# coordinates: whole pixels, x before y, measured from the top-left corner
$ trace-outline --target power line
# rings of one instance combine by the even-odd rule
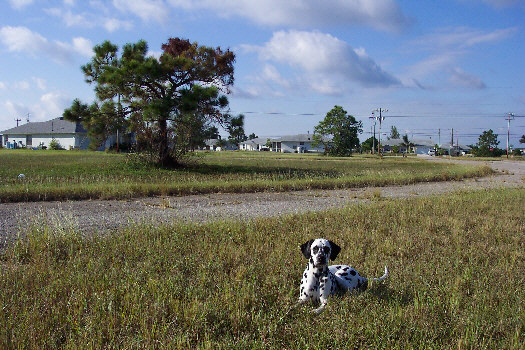
[[[449,114],[431,115],[427,114],[405,115],[389,115],[388,118],[501,118],[501,114],[493,113],[488,114],[463,114],[465,115],[457,114]],[[327,113],[295,113],[276,111],[268,112],[270,111],[232,111],[233,113],[238,114],[247,114],[268,115],[272,116],[276,115],[289,116],[323,116]],[[356,118],[365,119],[370,117],[367,115],[355,115]],[[514,118],[525,118],[525,115],[514,115]]]

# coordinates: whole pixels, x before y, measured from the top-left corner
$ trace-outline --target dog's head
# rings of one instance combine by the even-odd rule
[[[301,250],[303,254],[306,258],[310,260],[314,267],[320,267],[328,264],[328,259],[333,260],[337,257],[341,249],[338,245],[328,240],[322,238],[318,238],[320,239],[311,240],[301,245]]]

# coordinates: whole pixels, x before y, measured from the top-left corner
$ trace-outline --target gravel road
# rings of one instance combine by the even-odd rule
[[[499,173],[496,175],[482,178],[448,182],[424,183],[404,186],[371,187],[359,189],[329,190],[314,190],[278,193],[220,194],[196,195],[181,197],[165,197],[141,198],[130,200],[102,200],[50,202],[12,203],[0,204],[0,249],[16,238],[18,230],[36,219],[45,220],[51,225],[58,225],[63,222],[72,223],[85,233],[104,233],[137,222],[169,223],[175,220],[182,220],[190,222],[204,222],[228,218],[241,219],[274,216],[290,213],[299,213],[340,207],[360,201],[367,201],[372,197],[379,195],[384,198],[407,198],[452,192],[462,190],[503,187],[525,188],[525,162],[505,161],[485,162]],[[437,158],[425,157],[427,161],[450,161]]]

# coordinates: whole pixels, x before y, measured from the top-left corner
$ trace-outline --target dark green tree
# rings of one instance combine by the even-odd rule
[[[479,136],[478,140],[478,144],[477,144],[479,147],[494,148],[498,146],[500,142],[496,139],[498,138],[498,134],[495,134],[492,129],[487,130],[489,131],[485,131]]]
[[[389,139],[400,139],[400,134],[395,126],[391,126],[390,134]]]
[[[312,145],[315,147],[320,144],[324,146],[326,154],[337,156],[350,156],[353,149],[358,148],[360,144],[358,136],[362,131],[362,122],[356,120],[353,116],[348,114],[342,107],[336,105],[333,109],[328,112],[323,120],[314,128],[314,132]]]
[[[228,124],[227,129],[229,135],[228,139],[232,145],[239,146],[240,143],[248,139],[245,134],[244,129],[244,115],[241,114],[236,117],[231,117]]]
[[[81,121],[88,129],[92,128],[91,135],[99,141],[117,128],[125,127],[127,131],[135,133],[137,140],[137,147],[154,155],[158,164],[165,166],[178,166],[181,156],[201,142],[195,138],[210,126],[207,122],[227,123],[227,119],[222,112],[228,105],[227,94],[234,81],[234,66],[235,56],[232,51],[203,46],[178,38],[170,38],[162,47],[163,52],[159,59],[148,55],[148,44],[143,40],[125,45],[119,58],[117,46],[108,41],[96,46],[94,50],[95,54],[90,62],[82,67],[87,83],[95,85],[95,90],[98,101],[92,106],[82,105],[78,100],[63,114],[68,120]]]
[[[378,149],[378,139],[372,136],[363,142],[361,145],[362,152],[370,152],[373,147],[376,153]]]
[[[484,131],[478,138],[478,143],[475,145],[471,145],[471,153],[476,156],[483,157],[499,157],[505,152],[497,147],[500,143],[497,139],[499,134],[495,134],[492,129],[487,130],[489,131]]]

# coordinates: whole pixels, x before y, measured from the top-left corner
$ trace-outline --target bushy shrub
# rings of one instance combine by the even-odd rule
[[[48,148],[51,150],[62,150],[64,149],[57,140],[53,138],[49,144]]]

